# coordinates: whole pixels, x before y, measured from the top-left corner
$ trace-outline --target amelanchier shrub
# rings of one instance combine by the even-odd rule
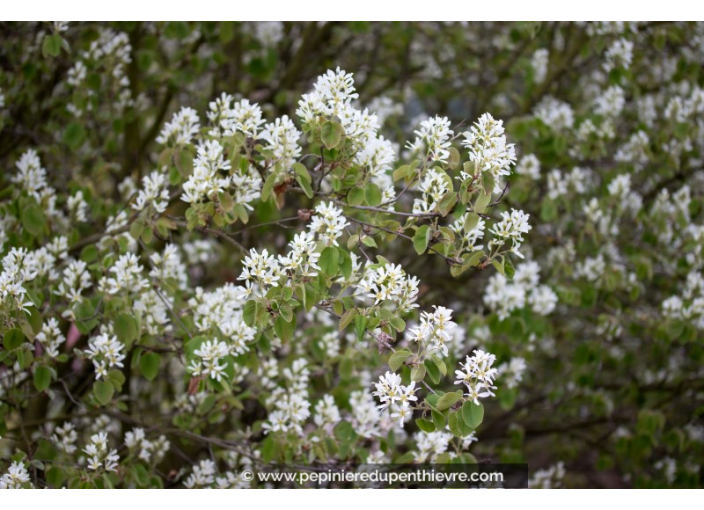
[[[704,323],[702,191],[704,25],[679,23],[508,24],[222,23],[67,24],[52,23],[3,24],[0,39],[0,251],[3,257],[0,278],[0,488],[258,487],[236,474],[249,466],[369,463],[529,463],[532,486],[698,486],[704,448],[702,342]]]

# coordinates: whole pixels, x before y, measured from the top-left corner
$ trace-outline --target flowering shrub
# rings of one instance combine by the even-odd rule
[[[443,24],[152,23],[100,24],[8,24],[0,42],[9,69],[0,72],[0,156],[4,168],[0,185],[0,363],[0,487],[138,487],[241,488],[259,485],[236,476],[244,468],[272,463],[474,463],[485,458],[530,464],[532,487],[607,484],[698,486],[703,439],[701,330],[704,326],[702,179],[704,24],[487,24],[494,37],[480,39],[477,25]],[[387,66],[365,68],[362,56],[378,53]],[[399,54],[411,54],[404,72],[395,71]],[[467,47],[476,48],[467,62],[456,59]],[[595,467],[603,471],[604,481],[591,479]]]

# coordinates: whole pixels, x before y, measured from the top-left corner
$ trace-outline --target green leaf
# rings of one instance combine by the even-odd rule
[[[233,210],[234,204],[233,197],[227,192],[223,191],[218,193],[218,199],[222,208],[225,212],[229,212]]]
[[[292,319],[289,323],[283,316],[279,315],[276,319],[274,323],[274,330],[277,336],[277,337],[281,339],[284,344],[288,343],[293,337],[296,327],[296,316],[293,314]]]
[[[502,256],[501,260],[495,259],[494,258],[491,262],[494,267],[497,271],[503,275],[505,274],[505,271],[504,260]]]
[[[399,317],[393,317],[390,321],[390,325],[399,333],[404,331],[406,327],[406,324],[404,320]]]
[[[360,205],[364,202],[365,198],[365,189],[355,186],[348,191],[347,197],[347,201],[350,206],[356,206]]]
[[[380,205],[382,201],[382,193],[380,189],[377,185],[373,183],[368,183],[365,189],[365,199],[368,205],[376,207]]]
[[[273,435],[269,435],[262,441],[261,448],[261,452],[263,461],[267,463],[271,462],[275,458],[279,455],[280,446],[277,440],[275,440]]]
[[[67,146],[73,150],[75,150],[81,146],[85,139],[86,135],[86,131],[82,123],[75,122],[71,122],[66,128],[64,132],[62,140]]]
[[[457,203],[458,199],[458,196],[456,192],[450,192],[445,195],[441,201],[439,205],[439,211],[443,216],[447,216],[450,213]]]
[[[412,369],[411,373],[411,377],[412,381],[419,382],[424,378],[426,373],[426,369],[424,365],[422,364],[418,364],[420,365],[415,365]]]
[[[37,237],[43,233],[46,221],[42,208],[34,202],[30,202],[21,210],[21,217],[22,225],[26,231],[30,233],[32,236]]]
[[[272,172],[266,179],[262,188],[261,195],[261,200],[266,202],[269,198],[273,190],[278,177],[278,175],[276,172]]]
[[[418,427],[423,431],[427,433],[429,433],[435,431],[436,427],[433,421],[428,420],[424,419],[416,419],[415,422]]]
[[[348,443],[353,441],[357,436],[352,425],[346,421],[341,421],[334,429],[334,434],[336,438],[340,441],[344,443]]]
[[[473,429],[475,429],[482,423],[484,414],[484,410],[481,404],[477,405],[470,401],[465,401],[462,407],[462,416],[464,421],[467,425]]]
[[[97,247],[94,245],[84,247],[81,252],[80,259],[87,263],[91,263],[97,259],[99,254]]]
[[[389,360],[388,365],[394,372],[400,368],[406,360],[413,354],[410,350],[406,349],[401,349],[392,354]]]
[[[508,256],[504,258],[504,273],[506,277],[508,280],[512,280],[515,274],[515,269],[509,257]]]
[[[48,368],[44,366],[40,366],[35,370],[33,379],[35,388],[39,391],[43,391],[47,389],[51,382],[51,372]]]
[[[93,393],[96,398],[101,405],[107,405],[111,400],[114,393],[114,389],[111,383],[103,381],[96,381],[93,387]]]
[[[543,221],[548,222],[555,220],[557,217],[557,206],[551,199],[546,199],[542,201],[540,216]]]
[[[193,154],[188,150],[181,150],[177,155],[175,159],[175,163],[176,167],[180,174],[183,178],[187,178],[193,173],[194,159]]]
[[[483,188],[485,193],[491,198],[491,196],[495,186],[495,178],[493,174],[489,172],[483,172]]]
[[[62,39],[60,35],[55,34],[45,36],[42,45],[42,53],[44,57],[57,57],[60,53],[62,43]]]
[[[447,369],[446,365],[443,360],[438,357],[437,355],[433,355],[431,358],[439,370],[442,375],[445,376],[447,375]]]
[[[339,266],[339,254],[336,247],[326,247],[321,253],[318,263],[323,273],[329,276],[334,276],[337,274]]]
[[[340,259],[339,264],[342,275],[347,279],[349,279],[352,273],[352,260],[349,253],[345,250],[338,247],[337,249]]]
[[[65,479],[64,467],[57,467],[55,466],[50,468],[46,472],[46,480],[48,484],[57,489],[63,486],[63,483]]]
[[[470,212],[471,213],[467,213],[463,228],[465,232],[470,232],[475,229],[478,224],[480,218],[479,218],[478,214]]]
[[[466,424],[463,420],[459,412],[450,412],[448,419],[448,424],[451,432],[457,437],[465,437],[469,435],[474,430]]]
[[[339,331],[346,329],[353,320],[359,313],[356,308],[351,308],[341,316],[339,327]]]
[[[296,176],[296,180],[303,191],[308,198],[314,198],[314,192],[312,188],[311,181],[300,175]]]
[[[413,238],[413,243],[415,251],[420,255],[424,253],[427,249],[430,239],[431,235],[431,231],[428,225],[424,225],[418,228]]]
[[[487,207],[491,200],[491,194],[486,194],[480,192],[475,202],[474,207],[474,212],[480,214],[484,213]]]
[[[362,242],[365,246],[377,248],[378,247],[376,242],[373,237],[369,236],[365,236],[362,240]]]
[[[327,149],[334,149],[340,142],[344,133],[344,129],[338,122],[332,121],[327,121],[322,125],[321,134],[321,140]]]
[[[25,339],[25,336],[20,329],[15,328],[8,331],[4,334],[3,341],[3,345],[8,351],[16,349],[22,345]]]
[[[84,334],[88,334],[98,325],[99,321],[97,317],[95,308],[89,300],[83,299],[76,308],[76,326],[79,331]]]
[[[448,150],[450,155],[449,164],[450,169],[456,169],[459,165],[461,157],[459,151],[454,147],[450,147]]]
[[[436,407],[439,411],[442,411],[449,408],[457,402],[463,397],[461,392],[449,392],[439,397]]]
[[[121,391],[123,385],[125,381],[125,377],[123,373],[119,370],[115,369],[116,370],[111,370],[108,374],[108,379],[113,386],[117,391]]]
[[[243,319],[246,325],[250,327],[254,327],[256,323],[257,307],[257,302],[254,300],[248,300],[243,309]]]
[[[150,381],[154,380],[158,374],[160,366],[161,360],[161,356],[154,352],[144,353],[140,358],[139,363],[140,371],[145,378]]]
[[[413,165],[404,165],[394,170],[392,175],[394,182],[399,180],[408,177],[414,172],[416,164]]]
[[[355,334],[356,332],[357,338],[361,341],[363,338],[364,334],[366,330],[367,320],[366,316],[358,315],[354,317]]]
[[[138,338],[139,332],[137,321],[132,315],[125,313],[118,315],[113,324],[115,333],[119,340],[123,343],[128,346]]]
[[[435,363],[431,359],[427,359],[423,362],[431,379],[434,384],[438,384],[441,379],[441,374],[439,369]]]

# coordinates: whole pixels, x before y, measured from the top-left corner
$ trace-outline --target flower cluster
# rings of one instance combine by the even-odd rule
[[[344,228],[350,224],[343,214],[342,210],[331,203],[321,203],[316,206],[314,215],[308,227],[311,232],[318,234],[320,238],[326,246],[338,246],[337,239],[342,235]]]
[[[425,312],[421,312],[420,324],[410,330],[410,340],[417,342],[423,345],[423,349],[426,357],[436,353],[440,354],[443,356],[448,356],[448,344],[453,338],[452,331],[457,325],[452,320],[452,310],[439,306],[435,306],[435,312],[431,313]]]
[[[454,384],[464,384],[467,389],[466,397],[478,406],[480,398],[492,397],[496,395],[491,391],[497,389],[494,385],[494,380],[498,372],[496,368],[492,368],[493,363],[496,361],[496,357],[492,354],[479,350],[474,350],[472,356],[467,356],[465,362],[459,364],[464,370],[456,370],[457,379]]]
[[[446,173],[437,171],[433,169],[429,169],[425,173],[422,180],[418,186],[418,190],[422,193],[422,198],[415,198],[413,206],[413,212],[417,214],[431,213],[436,212],[441,200],[450,189],[451,183]]]
[[[492,310],[496,312],[500,320],[504,320],[515,310],[522,309],[528,304],[534,312],[540,315],[548,315],[555,309],[558,299],[554,291],[548,285],[539,285],[540,273],[540,268],[536,262],[530,261],[518,266],[511,282],[502,274],[493,274],[485,290],[484,301]]]
[[[158,214],[164,213],[168,205],[169,197],[167,176],[158,171],[154,171],[142,179],[142,186],[134,204],[132,204],[132,208],[137,211],[142,211],[148,207],[150,207]]]
[[[108,438],[106,432],[101,432],[90,437],[90,443],[82,450],[88,456],[88,469],[96,471],[102,468],[106,472],[113,472],[117,471],[119,457],[115,449],[108,449]]]
[[[407,275],[401,265],[390,264],[370,265],[366,267],[363,277],[356,285],[356,295],[373,300],[375,306],[387,301],[396,303],[399,311],[407,312],[419,306],[415,303],[417,298],[419,281],[416,277]]]
[[[113,295],[123,292],[137,294],[149,287],[149,282],[143,276],[144,269],[136,255],[132,253],[121,255],[109,271],[113,276],[104,276],[98,283],[99,291]]]
[[[194,109],[187,107],[183,107],[173,116],[172,120],[165,124],[160,134],[156,139],[157,143],[165,145],[169,144],[178,145],[184,145],[190,143],[193,137],[197,135],[200,129],[200,119],[197,113]]]
[[[520,210],[512,209],[510,213],[505,211],[501,213],[501,220],[493,225],[490,230],[495,235],[488,243],[489,249],[498,250],[502,248],[508,241],[511,244],[509,252],[514,254],[523,259],[523,255],[518,251],[523,241],[522,234],[529,232],[532,228],[528,223],[529,215]]]
[[[102,333],[89,340],[88,348],[85,352],[88,358],[92,360],[96,371],[96,378],[100,379],[107,377],[109,370],[115,367],[121,368],[125,367],[122,362],[125,358],[124,349],[124,345],[118,340],[116,336],[106,333]]]
[[[147,440],[145,430],[139,427],[130,431],[125,434],[125,444],[131,452],[137,454],[138,458],[146,462],[151,462],[155,464],[161,461],[170,448],[170,443],[163,434],[155,440]]]
[[[484,113],[469,131],[462,134],[465,138],[463,144],[469,151],[470,161],[474,164],[475,172],[490,172],[495,178],[495,191],[500,189],[499,178],[510,175],[510,167],[515,164],[516,158],[514,144],[507,144],[503,125],[503,121],[494,119],[489,113]],[[469,179],[475,175],[469,175],[465,172],[461,172],[462,179]]]
[[[417,401],[418,397],[414,394],[417,390],[413,381],[408,385],[402,385],[402,380],[400,376],[392,372],[386,372],[385,375],[380,376],[378,383],[375,383],[376,390],[373,395],[379,397],[380,402],[379,409],[383,410],[390,407],[392,412],[391,417],[399,420],[400,427],[403,427],[404,422],[411,418],[412,412],[411,403]]]
[[[414,143],[408,142],[407,147],[411,152],[419,154],[431,162],[439,162],[446,163],[450,155],[449,149],[451,144],[451,139],[454,133],[450,128],[450,122],[448,118],[436,116],[420,122],[420,129],[415,131],[416,137]]]
[[[9,468],[7,473],[2,475],[0,478],[0,489],[21,489],[34,488],[33,484],[31,483],[29,474],[23,462],[14,461]]]
[[[224,357],[228,356],[229,352],[228,345],[224,342],[215,340],[206,340],[199,348],[194,351],[194,355],[199,359],[193,360],[187,370],[195,377],[211,378],[220,382],[223,377],[227,377],[225,370],[228,366],[222,363]]]

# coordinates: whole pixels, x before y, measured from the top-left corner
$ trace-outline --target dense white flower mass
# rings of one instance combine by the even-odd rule
[[[450,128],[450,122],[447,117],[441,117],[437,116],[420,122],[420,129],[415,131],[416,138],[413,143],[408,143],[407,147],[410,151],[419,153],[423,157],[427,157],[430,162],[447,162],[450,155],[449,150],[451,143],[450,141],[454,133]]]
[[[546,96],[534,109],[534,116],[539,119],[548,127],[557,132],[563,130],[571,128],[574,123],[574,113],[572,107],[568,104],[558,100],[551,96]]]
[[[60,330],[58,320],[52,317],[42,325],[42,330],[37,334],[36,338],[43,346],[46,350],[48,355],[53,358],[57,357],[60,354],[58,350],[63,343],[65,343],[65,337]]]
[[[498,178],[510,175],[510,167],[515,164],[516,158],[514,144],[507,144],[504,132],[503,121],[494,119],[489,113],[484,113],[468,132],[462,133],[465,138],[463,144],[469,151],[470,161],[474,163],[476,171],[490,172],[495,178],[496,187],[494,191],[500,190]],[[472,177],[462,172],[462,178],[466,179]]]
[[[493,363],[496,361],[496,357],[492,354],[479,350],[474,350],[472,356],[467,356],[464,363],[459,363],[463,370],[456,370],[455,372],[457,379],[454,384],[463,384],[467,389],[466,397],[476,405],[479,405],[479,399],[496,396],[492,390],[498,389],[494,385],[494,380],[498,372],[496,368],[492,368]]]
[[[558,302],[558,298],[554,291],[547,285],[539,285],[540,273],[540,267],[533,261],[529,261],[517,266],[512,282],[503,275],[497,274],[492,275],[486,288],[484,296],[484,303],[496,312],[501,320],[506,319],[512,311],[524,308],[528,305],[534,312],[540,315],[548,315],[553,312]]]
[[[501,217],[501,221],[496,223],[491,227],[490,231],[494,236],[488,243],[489,249],[498,249],[503,247],[506,243],[510,243],[510,252],[521,258],[524,256],[518,251],[524,239],[522,235],[529,232],[532,228],[528,223],[529,215],[519,210],[512,209],[511,212],[502,212]]]
[[[526,360],[521,357],[514,357],[507,363],[500,365],[497,369],[497,373],[501,378],[507,388],[517,388],[521,381],[522,381],[523,375],[527,368]]]
[[[117,294],[122,292],[133,293],[138,293],[149,287],[149,283],[143,275],[144,269],[136,255],[131,252],[121,256],[110,269],[111,276],[105,276],[97,283],[100,290],[109,294]]]
[[[622,38],[614,41],[605,53],[605,57],[604,68],[607,72],[614,68],[619,67],[626,69],[630,68],[633,58],[633,53],[634,43],[628,39]]]
[[[385,301],[395,302],[399,310],[405,312],[417,307],[416,301],[417,297],[419,280],[413,276],[407,275],[400,265],[384,264],[377,267],[370,265],[365,269],[363,277],[357,284],[356,291],[357,295],[372,301],[376,306]]]
[[[415,383],[416,382],[412,382],[408,385],[402,385],[402,380],[400,375],[387,371],[385,375],[380,376],[379,381],[374,384],[376,389],[373,395],[379,397],[381,404],[378,408],[382,410],[392,406],[395,411],[398,408],[408,408],[412,402],[417,401]]]
[[[515,172],[520,175],[524,175],[534,180],[539,180],[541,173],[541,167],[539,159],[535,155],[531,154],[526,154],[519,160],[515,168]]]
[[[195,203],[214,198],[214,195],[223,191],[231,185],[231,176],[224,177],[218,172],[230,170],[231,166],[229,161],[224,158],[224,148],[216,140],[210,140],[198,145],[193,172],[189,178],[183,185],[183,191],[182,200],[191,203]]]
[[[82,450],[88,456],[87,463],[89,469],[96,471],[101,469],[108,472],[113,472],[117,471],[119,457],[115,449],[108,449],[108,437],[106,432],[101,432],[90,437],[91,442]]]
[[[549,50],[544,48],[540,48],[534,52],[531,61],[531,65],[533,69],[534,77],[534,81],[537,83],[542,83],[545,79],[547,75],[548,66],[549,60]]]
[[[4,31],[0,38],[16,55],[3,61],[0,122],[6,171],[0,188],[0,487],[248,488],[269,485],[240,478],[243,471],[282,464],[302,472],[358,464],[416,463],[471,464],[489,459],[529,462],[531,487],[575,486],[586,483],[690,487],[697,484],[704,430],[696,420],[701,398],[704,318],[704,76],[704,22],[355,23],[327,22],[72,24],[45,22]],[[316,76],[316,66],[333,61],[331,69]]]
[[[23,309],[29,307],[32,303],[26,299],[27,289],[22,285],[35,279],[37,275],[36,261],[32,255],[24,248],[17,248],[13,247],[10,251],[2,260],[2,271],[0,274],[0,304],[7,304],[12,307]]]
[[[190,142],[200,129],[200,119],[197,113],[194,109],[187,107],[182,107],[173,117],[171,121],[165,124],[160,134],[156,139],[157,143],[165,145],[169,144],[178,145],[183,145]]]
[[[420,323],[417,327],[410,329],[410,339],[423,345],[426,350],[425,355],[428,356],[433,353],[437,353],[443,356],[448,356],[448,345],[453,339],[452,331],[457,325],[451,320],[452,316],[452,310],[437,305],[434,313],[422,312],[420,318]]]
[[[285,115],[273,123],[266,125],[261,133],[260,137],[267,142],[266,148],[270,150],[274,156],[275,162],[285,169],[289,169],[301,153],[301,148],[298,143],[301,133],[295,126],[296,125]]]
[[[316,206],[314,215],[308,227],[311,232],[317,234],[326,246],[338,246],[338,238],[342,235],[345,228],[349,223],[343,214],[343,210],[330,203],[321,203]]]
[[[107,377],[109,371],[115,367],[120,368],[124,367],[123,361],[126,357],[124,353],[124,345],[118,340],[116,336],[106,333],[102,333],[89,339],[88,348],[85,352],[86,356],[93,361],[96,372],[96,377],[98,379]]]
[[[3,474],[0,478],[0,489],[13,489],[34,488],[30,481],[30,476],[23,462],[15,461],[10,466],[7,473]]]
[[[222,128],[224,136],[231,136],[238,132],[246,136],[254,139],[258,138],[261,127],[265,123],[260,106],[245,99],[236,102],[230,106],[233,98],[230,95],[223,93],[220,98],[215,101],[210,103],[209,107],[208,118],[212,124],[218,125]]]
[[[156,213],[164,213],[168,205],[169,196],[167,176],[158,171],[154,171],[142,179],[142,186],[134,204],[132,204],[132,208],[137,211],[142,211],[150,205]]]
[[[170,443],[163,434],[154,440],[147,439],[144,429],[139,427],[130,431],[125,434],[125,444],[131,452],[136,453],[138,458],[146,462],[152,462],[157,463],[162,460],[164,456],[168,451],[170,447]]]
[[[449,190],[451,186],[447,174],[439,172],[433,169],[429,169],[425,174],[422,180],[418,186],[418,190],[422,193],[422,198],[415,198],[413,206],[413,213],[429,213],[436,212],[441,200]]]
[[[620,86],[614,85],[609,88],[595,100],[595,113],[609,117],[614,117],[619,115],[624,108],[625,102],[624,90]]]
[[[209,377],[220,382],[225,375],[224,371],[226,367],[222,359],[229,354],[227,343],[215,340],[206,340],[200,348],[194,351],[195,356],[199,357],[199,361],[194,360],[187,370],[196,377],[201,376],[205,378]]]

